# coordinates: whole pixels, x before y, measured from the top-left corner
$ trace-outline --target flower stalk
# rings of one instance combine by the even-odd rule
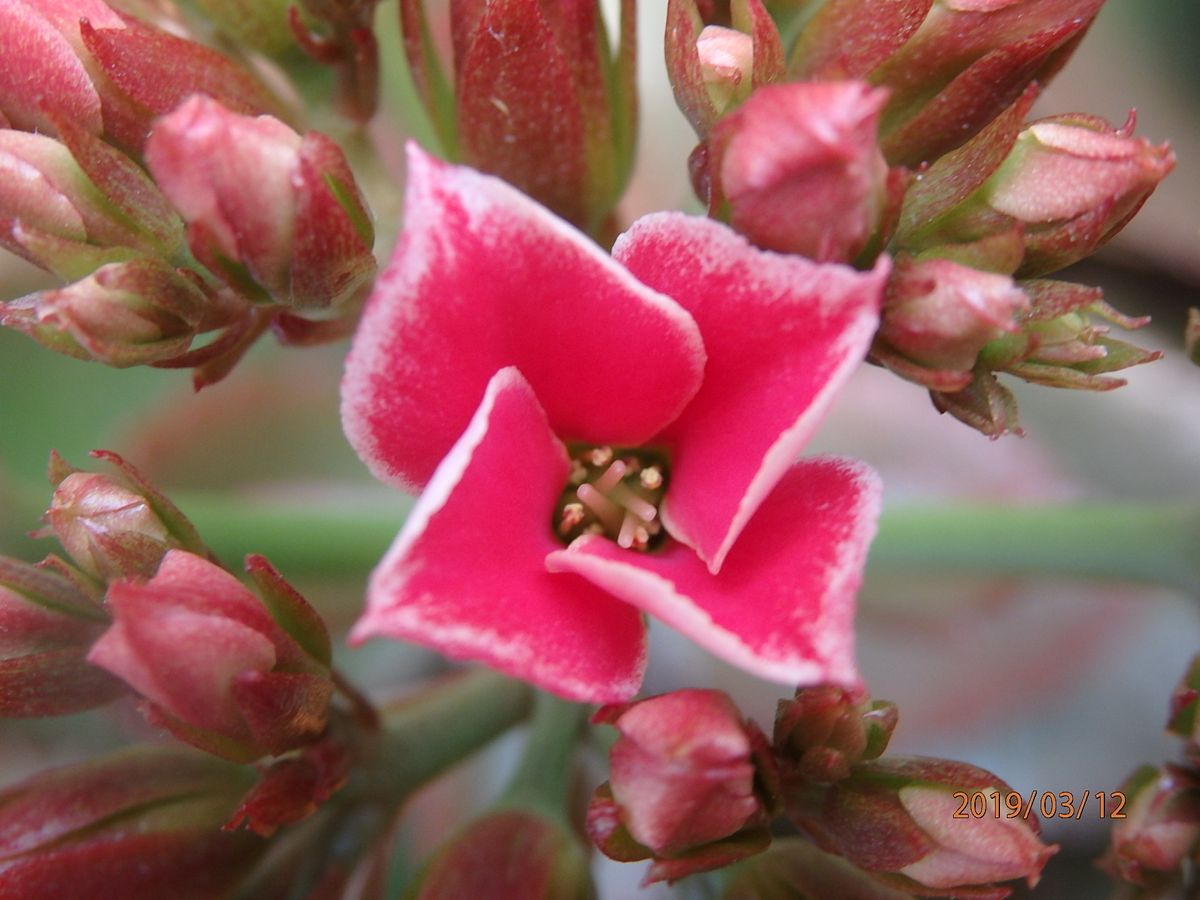
[[[918,505],[885,509],[868,563],[870,575],[902,571],[961,572],[1117,580],[1162,585],[1194,592],[1200,587],[1200,568],[1196,551],[1200,544],[1200,506],[1193,504],[1159,504],[1109,502],[1030,506]],[[379,559],[408,510],[396,501],[268,509],[218,494],[179,494],[180,504],[204,534],[212,536],[211,546],[220,557],[236,559],[253,546],[289,572],[317,571],[357,575]]]

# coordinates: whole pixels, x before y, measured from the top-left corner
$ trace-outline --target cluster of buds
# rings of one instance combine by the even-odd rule
[[[1092,253],[1121,229],[1175,164],[1170,149],[1133,136],[1133,119],[1119,128],[1091,115],[1062,115],[1024,123],[1039,88],[1064,63],[1103,0],[1008,0],[988,3],[936,0],[881,5],[853,0],[826,2],[793,19],[794,5],[742,0],[725,4],[672,0],[668,13],[667,56],[677,101],[701,139],[691,158],[692,183],[713,217],[722,218],[762,248],[867,267],[884,250],[897,257],[871,359],[930,390],[934,405],[990,436],[1019,431],[1015,401],[995,373],[1058,387],[1106,391],[1125,382],[1108,374],[1159,356],[1108,336],[1107,323],[1135,329],[1147,320],[1123,316],[1103,303],[1098,291],[1043,279]]]
[[[608,219],[627,182],[632,165],[637,113],[635,94],[635,9],[632,0],[621,3],[620,43],[615,55],[611,52],[598,0],[569,3],[541,3],[536,0],[478,0],[449,4],[449,27],[453,48],[453,89],[432,41],[424,0],[402,0],[400,8],[406,53],[418,92],[436,127],[446,155],[504,179],[589,234],[606,238],[612,229]]]
[[[13,715],[59,714],[96,705],[122,693],[121,682],[142,699],[146,717],[189,744],[232,761],[247,762],[307,747],[325,734],[332,690],[330,638],[320,617],[263,557],[250,556],[246,563],[257,593],[219,566],[185,516],[132,466],[113,453],[96,452],[116,469],[114,474],[79,471],[53,456],[50,473],[56,489],[43,532],[56,535],[71,562],[50,558],[41,568],[6,562],[0,569],[0,617],[4,622],[4,662],[0,669],[6,713]]]
[[[1167,731],[1184,740],[1183,760],[1180,764],[1146,765],[1136,769],[1121,788],[1126,799],[1125,818],[1114,824],[1109,847],[1099,864],[1108,874],[1137,887],[1147,897],[1161,896],[1188,877],[1194,878],[1194,867],[1200,860],[1200,657],[1196,657],[1171,697]],[[1189,859],[1193,865],[1190,877],[1187,868]]]
[[[589,811],[588,830],[603,853],[619,860],[654,859],[646,882],[675,879],[761,854],[771,845],[770,822],[781,812],[815,844],[789,845],[743,870],[757,873],[806,861],[810,878],[823,877],[827,884],[860,885],[864,896],[1008,896],[1000,882],[1023,878],[1033,885],[1054,848],[1041,843],[1036,816],[956,820],[957,795],[1007,796],[1009,787],[990,773],[962,763],[914,757],[882,757],[898,718],[893,704],[869,701],[861,691],[824,685],[798,690],[794,699],[779,703],[772,742],[740,714],[727,696],[717,691],[681,691],[627,705],[602,709],[596,719],[613,723],[621,733],[610,754],[610,782],[598,788]]]
[[[9,174],[0,190],[0,244],[71,284],[0,305],[0,322],[59,352],[120,367],[143,364],[196,370],[197,387],[219,380],[268,326],[286,343],[308,343],[340,336],[353,326],[361,290],[374,274],[373,227],[344,155],[330,139],[314,131],[302,136],[278,118],[285,110],[252,72],[219,52],[131,17],[118,14],[100,0],[68,5],[48,0],[19,0],[0,11],[0,172]],[[219,333],[200,348],[192,348],[200,334]]]

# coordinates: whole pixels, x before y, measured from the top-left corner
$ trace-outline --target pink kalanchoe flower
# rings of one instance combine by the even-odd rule
[[[673,213],[644,217],[617,241],[613,259],[536,204],[496,179],[440,163],[412,149],[404,235],[365,312],[343,382],[343,420],[349,439],[378,477],[400,487],[425,487],[405,527],[371,578],[367,612],[352,634],[357,641],[378,635],[419,641],[455,657],[476,659],[572,699],[600,702],[628,699],[640,687],[645,653],[642,611],[652,613],[735,665],[779,682],[857,681],[852,652],[853,600],[878,506],[879,483],[866,466],[839,458],[793,462],[834,394],[862,358],[877,323],[886,263],[867,273],[756,250],[719,223]]]

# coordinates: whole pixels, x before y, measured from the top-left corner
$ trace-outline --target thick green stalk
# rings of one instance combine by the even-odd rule
[[[886,509],[868,562],[871,574],[883,577],[898,573],[964,573],[1047,576],[1154,583],[1200,593],[1200,504],[1160,505],[1117,503],[1042,506],[928,506]],[[226,497],[181,496],[178,503],[221,557],[232,563],[248,552],[262,552],[287,574],[306,572],[362,577],[379,560],[399,529],[412,501],[397,494],[380,503],[268,510]]]
[[[532,692],[527,685],[485,670],[477,670],[436,685],[395,705],[380,709],[384,730],[374,757],[369,787],[372,793],[399,801],[500,735],[528,715]]]
[[[898,573],[969,573],[1046,576],[1153,583],[1200,594],[1200,506],[1109,503],[1054,506],[953,506],[904,508],[885,512],[869,560],[869,572],[879,576]]]
[[[532,808],[548,816],[562,818],[565,813],[565,803],[571,770],[571,765],[584,723],[590,711],[589,706],[572,703],[541,692],[537,697],[522,760],[501,801],[502,806]]]

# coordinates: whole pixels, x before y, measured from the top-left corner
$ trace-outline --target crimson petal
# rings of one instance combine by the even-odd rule
[[[694,400],[662,437],[674,450],[670,484],[663,508],[663,520],[672,536],[692,547],[715,573],[756,510],[790,466],[818,424],[835,393],[863,359],[876,328],[888,264],[885,258],[870,272],[858,272],[846,266],[814,263],[801,257],[758,250],[728,228],[705,219],[665,212],[640,219],[616,244],[613,255],[644,283],[673,297],[693,315],[703,335],[708,356],[704,384]]]
[[[378,478],[401,487],[422,486],[470,420],[493,373],[514,364],[531,385],[555,432],[566,440],[639,445],[673,420],[696,392],[703,373],[704,349],[693,319],[671,299],[641,285],[586,238],[500,180],[439,162],[411,145],[405,231],[390,264],[378,282],[358,330],[343,382],[343,424],[350,441]]]
[[[750,522],[720,573],[712,576],[690,550],[676,543],[659,555],[626,551],[606,539],[585,536],[547,558],[547,567],[554,572],[575,572],[672,626],[720,658],[759,677],[795,686],[830,681],[852,686],[858,682],[853,653],[854,600],[878,514],[880,495],[879,477],[863,463],[835,458],[821,458],[801,462],[790,470]]]
[[[433,476],[394,544],[370,578],[367,611],[352,633],[354,642],[378,635],[417,641],[452,657],[474,659],[575,701],[610,702],[628,699],[640,686],[645,657],[644,630],[638,611],[573,576],[551,575],[542,560],[560,546],[552,534],[551,515],[568,473],[567,453],[550,429],[531,387],[518,370],[509,366],[492,377],[477,413]]]

